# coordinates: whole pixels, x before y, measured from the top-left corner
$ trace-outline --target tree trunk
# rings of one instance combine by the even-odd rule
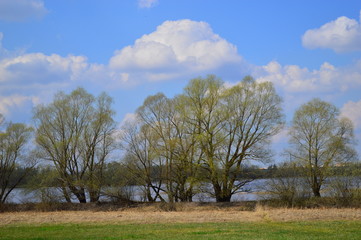
[[[77,196],[78,199],[80,203],[86,203],[86,199],[85,190],[82,188]]]
[[[67,203],[71,203],[71,199],[67,190],[66,187],[62,186],[61,189],[64,197]]]
[[[188,202],[192,202],[193,201],[192,197],[193,199],[193,189],[191,186],[186,192],[187,196],[187,200]]]
[[[312,189],[313,191],[314,196],[317,197],[321,197],[320,190],[320,188],[318,187],[316,187]]]
[[[145,189],[146,189],[146,195],[148,202],[154,202],[155,200],[155,198],[154,200],[151,194],[151,186],[152,185],[148,184]]]
[[[95,190],[90,190],[92,191],[89,191],[90,202],[98,202],[100,196],[99,191]]]
[[[214,193],[215,191],[216,202],[230,202],[232,195],[230,191],[227,190],[229,189],[222,189],[220,185],[217,183],[213,183]]]
[[[314,176],[313,179],[312,186],[312,190],[315,197],[321,197],[320,191],[321,187],[321,183],[318,181],[317,176]]]
[[[83,188],[78,189],[78,188],[71,186],[73,187],[69,187],[72,192],[77,198],[80,204],[81,203],[86,203],[86,200],[85,189]]]
[[[216,196],[216,202],[230,202],[231,198],[231,195],[226,195],[228,196]]]

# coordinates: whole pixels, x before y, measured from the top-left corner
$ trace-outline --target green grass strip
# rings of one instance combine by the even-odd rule
[[[361,221],[334,221],[330,222],[322,221],[309,222],[267,222],[253,223],[249,222],[245,223],[189,223],[183,224],[179,223],[175,224],[132,224],[108,225],[102,224],[98,225],[94,224],[67,224],[45,225],[10,225],[0,227],[0,239],[105,239],[187,239],[253,239],[275,239],[279,240],[286,239],[338,239],[361,239]]]

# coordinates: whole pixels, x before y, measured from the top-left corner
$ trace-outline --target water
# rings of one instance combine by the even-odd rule
[[[266,183],[266,179],[258,179],[244,186],[244,189],[251,189],[253,192],[243,192],[237,193],[233,195],[231,201],[235,202],[242,201],[255,201],[262,200],[270,196],[261,193],[262,189],[262,186]],[[8,203],[36,203],[42,201],[41,197],[42,195],[39,190],[35,190],[31,191],[27,189],[21,188],[17,188],[12,191],[7,200]],[[136,186],[126,188],[133,201],[141,201],[143,200],[141,187],[137,186]],[[211,197],[205,193],[198,193],[193,197],[193,201],[198,202],[215,202],[215,198]],[[56,188],[47,188],[46,191],[51,193],[53,200],[58,201],[64,201],[60,190]],[[100,201],[109,201],[109,197],[101,196]],[[77,202],[76,198],[73,195],[72,201]],[[165,194],[161,197],[168,198]]]
[[[257,201],[271,198],[272,196],[264,193],[267,191],[267,186],[269,179],[257,179],[245,185],[243,189],[251,191],[246,191],[234,194],[230,200],[234,202],[245,201]],[[7,200],[8,203],[31,203],[42,202],[41,194],[39,190],[30,191],[22,188],[18,188],[13,190]],[[139,186],[132,186],[130,187],[126,187],[123,192],[127,193],[131,200],[138,201],[142,201],[144,198],[142,192],[142,188]],[[323,193],[322,194],[326,196],[332,194],[333,190],[329,187],[336,181],[340,181],[351,180],[348,178],[338,178],[332,177],[324,184],[322,189]],[[215,198],[212,197],[205,193],[198,193],[193,197],[193,201],[198,202],[216,202]],[[45,192],[50,192],[55,201],[64,201],[60,190],[56,188],[47,188]],[[354,177],[351,179],[353,183],[352,185],[357,188],[361,188],[361,179]],[[110,198],[106,196],[101,196],[100,201],[110,201]],[[74,195],[71,201],[78,202]],[[163,193],[162,198],[167,199],[167,195]],[[210,184],[207,188],[211,188]],[[89,197],[87,196],[87,197],[89,201]]]

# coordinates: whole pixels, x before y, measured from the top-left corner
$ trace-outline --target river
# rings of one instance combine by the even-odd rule
[[[238,201],[254,201],[261,200],[268,197],[262,193],[262,186],[266,183],[267,179],[258,179],[251,182],[244,186],[244,189],[250,189],[253,191],[246,191],[237,193],[233,195],[231,201],[237,202]],[[34,203],[41,202],[41,194],[39,190],[31,190],[23,188],[17,188],[12,191],[7,200],[7,203],[14,203],[18,204],[23,203]],[[193,201],[198,202],[215,202],[215,198],[209,196],[209,194],[203,193],[198,193],[193,197]],[[131,199],[137,201],[142,201],[141,187],[133,186],[130,191]],[[55,188],[48,188],[47,191],[51,192],[53,198],[58,201],[64,201],[61,196],[61,192]],[[109,201],[109,198],[105,196],[101,196],[100,201]],[[72,198],[74,202],[78,201],[74,198]],[[167,197],[162,195],[165,199]]]

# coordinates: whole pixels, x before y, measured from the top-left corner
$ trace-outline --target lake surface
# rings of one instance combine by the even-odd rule
[[[257,179],[245,185],[242,189],[247,189],[247,191],[237,193],[232,196],[231,201],[235,202],[244,201],[255,201],[267,199],[273,197],[265,192],[267,192],[268,182],[271,179]],[[8,203],[28,203],[41,202],[41,195],[38,190],[34,191],[30,191],[26,189],[17,188],[13,190],[7,200]],[[128,192],[128,196],[131,196],[130,199],[136,201],[142,201],[144,197],[143,196],[141,187],[137,186],[131,186],[133,187],[128,187],[124,190]],[[334,181],[341,181],[352,178],[342,177],[344,178],[329,178],[327,182],[323,186],[322,191],[323,191],[322,195],[328,195],[333,193],[330,187]],[[217,200],[206,193],[198,193],[193,197],[193,201],[198,202],[214,202]],[[59,201],[64,201],[61,193],[59,189],[53,188],[46,189],[51,192],[53,197]],[[357,188],[361,188],[361,177],[352,177],[353,184],[352,185]],[[100,201],[110,201],[109,197],[105,196],[101,196]],[[163,199],[167,199],[166,194],[162,194]],[[78,202],[74,196],[73,198],[73,202]],[[302,188],[303,183],[298,187]],[[211,187],[210,185],[207,187]]]
[[[258,179],[244,186],[244,189],[251,189],[252,191],[243,192],[237,193],[233,195],[231,201],[237,202],[238,201],[255,201],[264,199],[270,196],[261,193],[263,187],[267,180],[268,179]],[[21,188],[17,188],[12,191],[7,200],[8,203],[32,203],[41,202],[41,195],[38,190],[30,191],[27,189]],[[207,193],[198,193],[193,197],[193,201],[198,202],[215,202],[215,198],[210,197]],[[142,201],[142,195],[140,187],[135,186],[131,188],[132,194],[132,200],[138,201]],[[49,188],[53,196],[61,201],[63,201],[61,192],[55,188]],[[100,200],[105,201],[110,200],[106,196],[102,196]],[[76,198],[73,198],[73,202],[77,202]],[[166,198],[166,195],[161,195],[165,198]]]

